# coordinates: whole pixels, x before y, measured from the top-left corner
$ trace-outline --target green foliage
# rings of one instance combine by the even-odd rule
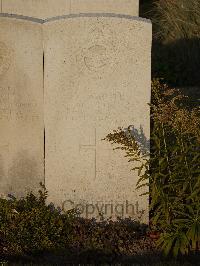
[[[151,155],[149,159],[144,160],[144,156],[140,151],[141,147],[136,140],[134,134],[127,134],[121,129],[110,134],[106,138],[109,142],[120,144],[119,148],[126,150],[126,156],[129,157],[129,161],[140,161],[140,166],[138,169],[138,189],[149,181],[151,204],[151,221],[153,226],[159,229],[161,236],[158,243],[167,255],[172,250],[175,256],[180,253],[184,254],[199,247],[200,243],[200,165],[200,111],[198,107],[191,110],[187,109],[187,98],[180,94],[178,90],[172,89],[155,78],[152,83],[152,103],[151,108],[152,112],[151,119],[152,123],[151,138]]]
[[[61,248],[68,244],[69,240],[70,225],[74,218],[74,215],[70,213],[61,214],[59,209],[57,209],[52,205],[46,205],[47,193],[43,186],[43,190],[39,190],[39,197],[37,197],[31,193],[26,196],[26,198],[18,200],[13,197],[9,200],[4,199],[0,199],[0,240],[7,246],[10,253],[17,254],[21,254],[31,252],[36,252],[56,248]]]
[[[117,129],[119,130],[114,130],[113,133],[108,134],[103,140],[106,140],[110,142],[115,146],[114,150],[120,149],[126,152],[125,158],[126,157],[127,157],[129,162],[137,162],[137,166],[134,165],[134,169],[133,167],[132,170],[138,170],[138,173],[139,179],[137,183],[137,188],[143,187],[143,186],[147,184],[143,182],[146,182],[149,178],[149,153],[147,148],[146,150],[147,140],[141,144],[143,144],[144,145],[139,144],[135,137],[133,133],[135,129],[131,124],[125,131],[121,128]],[[141,137],[142,136],[143,138],[143,132],[142,127],[139,132],[137,130],[137,134]],[[116,146],[116,144],[120,144],[120,146]]]
[[[163,246],[166,253],[172,249],[176,256],[178,252],[187,253],[191,248],[195,249],[200,243],[200,185],[200,116],[199,107],[192,110],[187,109],[185,101],[187,99],[176,90],[168,88],[166,85],[161,84],[158,80],[154,80],[152,84],[152,90],[153,94],[152,101],[152,145],[150,165],[151,171],[150,181],[151,183],[151,208],[153,216],[152,222],[160,227],[163,233],[159,242]]]
[[[33,254],[50,251],[55,253],[60,251],[67,252],[77,250],[77,255],[79,252],[96,251],[100,251],[109,254],[132,254],[141,252],[144,248],[146,242],[146,249],[152,250],[152,245],[149,244],[150,240],[145,238],[147,231],[147,226],[135,221],[128,219],[113,221],[102,220],[100,223],[93,219],[87,219],[81,218],[75,210],[71,210],[65,213],[51,204],[46,205],[47,193],[43,185],[39,192],[39,198],[31,193],[24,198],[18,200],[12,197],[8,200],[4,199],[0,199],[0,255],[2,251],[1,248],[4,247],[5,254],[14,255],[20,255]]]
[[[105,220],[97,223],[95,219],[92,220],[80,218],[74,222],[73,227],[73,238],[72,242],[74,248],[78,248],[87,251],[87,250],[100,251],[109,254],[128,254],[130,255],[134,253],[136,254],[140,252],[145,249],[143,245],[141,245],[141,239],[145,244],[145,240],[144,238],[147,232],[147,226],[134,221],[129,219],[119,219],[116,221]],[[147,245],[146,250],[148,249],[151,250],[153,245]]]

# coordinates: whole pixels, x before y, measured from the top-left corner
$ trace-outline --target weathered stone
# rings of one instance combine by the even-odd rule
[[[91,203],[88,217],[97,216],[97,204],[100,212],[102,204],[122,205],[119,209],[128,204],[138,205],[139,211],[146,211],[142,216],[143,221],[148,221],[148,197],[139,197],[140,191],[135,191],[135,186],[138,179],[137,174],[129,170],[133,167],[124,157],[125,153],[118,150],[113,152],[111,144],[101,140],[108,134],[119,127],[127,127],[132,124],[139,129],[141,125],[148,140],[150,135],[150,121],[149,108],[151,84],[151,24],[147,20],[118,16],[106,16],[102,15],[96,16],[85,16],[65,19],[44,23],[45,53],[45,119],[46,141],[46,185],[50,196],[50,200],[66,208],[81,204],[79,207],[84,208],[84,215],[86,215],[86,205]],[[137,218],[141,215],[133,212],[131,206],[124,215]],[[118,216],[120,211],[114,210],[113,217]],[[111,214],[110,210],[106,213],[102,210],[107,218]]]
[[[33,17],[44,19],[57,16],[80,13],[116,13],[135,16],[139,16],[139,0],[2,0],[2,12],[4,13],[15,14]]]
[[[97,218],[100,213],[106,217],[129,216],[148,223],[148,196],[140,197],[139,194],[147,190],[136,191],[135,186],[138,179],[137,172],[131,172],[132,165],[124,158],[125,152],[117,150],[113,151],[111,144],[101,139],[118,127],[126,128],[131,125],[138,129],[142,127],[146,139],[150,138],[150,115],[149,108],[151,84],[151,24],[148,20],[124,15],[108,14],[77,14],[46,20],[10,16],[4,14],[0,19],[0,159],[0,194],[13,193],[19,197],[28,191],[38,189],[39,182],[44,180],[44,148],[45,150],[45,184],[49,194],[49,200],[60,206],[65,210],[79,206],[84,216]],[[45,129],[45,147],[44,144],[44,127]]]
[[[71,12],[72,14],[83,13],[111,13],[128,15],[135,16],[139,16],[139,0],[71,0]]]
[[[44,19],[50,17],[65,15],[70,13],[70,1],[68,0],[2,0],[2,11],[3,13],[16,14],[26,16],[39,18]]]
[[[17,196],[21,196],[30,190],[37,191],[39,187],[39,182],[44,180],[44,146],[43,134],[44,130],[43,115],[43,54],[42,25],[33,22],[11,18],[0,17],[0,193],[7,194],[12,193]]]

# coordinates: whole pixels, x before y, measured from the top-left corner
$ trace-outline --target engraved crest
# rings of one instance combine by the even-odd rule
[[[81,45],[81,49],[77,49],[76,56],[76,62],[79,62],[79,66],[80,65],[85,68],[91,72],[95,72],[100,74],[106,70],[105,72],[112,71],[113,66],[117,64],[115,55],[117,52],[117,44],[114,32],[103,23],[98,22],[98,24],[93,26],[88,30],[87,37],[84,44]]]
[[[90,47],[85,54],[84,59],[85,64],[88,69],[90,70],[97,71],[105,66],[109,64],[110,58],[109,54],[105,46],[96,44]]]

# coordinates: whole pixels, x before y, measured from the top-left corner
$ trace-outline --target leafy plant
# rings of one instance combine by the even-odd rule
[[[143,250],[152,250],[154,246],[146,236],[147,230],[147,226],[138,222],[128,219],[119,219],[116,221],[103,220],[99,223],[94,219],[87,219],[81,218],[75,210],[71,210],[67,212],[62,212],[59,208],[55,208],[52,204],[46,205],[47,191],[42,184],[42,188],[39,192],[39,197],[31,193],[24,198],[20,199],[15,199],[12,195],[9,200],[4,199],[0,199],[0,256],[3,247],[3,252],[10,255],[23,255],[32,254],[36,255],[46,252],[50,252],[54,254],[63,252],[63,254],[76,251],[77,254],[89,251],[100,252],[107,254],[125,254],[129,255],[139,253]]]
[[[153,226],[159,229],[161,236],[158,242],[166,254],[172,251],[176,257],[180,253],[188,253],[190,250],[199,248],[200,242],[200,162],[200,108],[195,108],[191,110],[187,108],[187,97],[183,96],[177,89],[170,88],[160,80],[154,79],[152,82],[152,101],[151,108],[152,112],[151,119],[152,124],[151,137],[151,154],[148,160],[148,154],[143,155],[139,143],[131,132],[127,135],[126,130],[120,129],[108,135],[105,139],[109,141],[113,144],[121,144],[117,148],[127,151],[125,157],[129,157],[130,162],[135,161],[140,162],[140,167],[132,170],[138,170],[138,180],[137,189],[147,183],[150,187],[150,195],[151,203],[150,207],[151,213],[151,222]]]
[[[66,247],[70,241],[70,226],[75,216],[70,213],[61,214],[60,210],[55,208],[52,204],[46,205],[47,191],[41,183],[42,188],[39,192],[39,197],[38,197],[31,193],[24,198],[18,200],[13,197],[8,200],[4,199],[0,199],[0,239],[12,254],[22,254],[32,252],[32,253],[50,249]]]
[[[113,133],[108,134],[103,140],[106,140],[112,143],[113,145],[120,144],[120,146],[117,146],[113,149],[115,150],[119,149],[124,150],[126,154],[125,157],[127,157],[129,162],[139,162],[139,166],[135,166],[130,170],[138,170],[138,173],[139,179],[136,185],[138,189],[146,185],[149,185],[146,183],[142,183],[142,181],[147,181],[149,178],[149,151],[148,147],[149,145],[148,140],[144,137],[144,133],[141,127],[140,130],[135,129],[134,126],[130,125],[127,129],[123,130],[122,128],[118,128],[118,130],[114,130]],[[136,138],[136,134],[140,136],[140,141],[139,142]],[[143,141],[141,141],[142,138]]]

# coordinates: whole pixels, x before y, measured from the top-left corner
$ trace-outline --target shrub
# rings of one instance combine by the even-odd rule
[[[95,252],[96,251],[108,254],[137,254],[144,250],[144,245],[146,251],[154,249],[150,239],[146,239],[147,226],[138,222],[128,219],[114,221],[104,220],[98,222],[94,219],[86,219],[79,217],[78,213],[75,209],[64,213],[58,208],[55,208],[52,204],[46,205],[47,192],[43,186],[39,193],[39,198],[31,193],[24,198],[18,200],[13,197],[9,200],[4,199],[0,199],[0,255],[2,246],[8,255],[14,255],[39,254],[44,252],[63,253],[64,256],[67,252],[76,252],[76,254],[83,253],[89,251]]]
[[[70,226],[75,216],[71,213],[61,214],[59,209],[57,209],[52,205],[46,205],[47,192],[43,186],[43,190],[39,191],[40,195],[37,197],[31,193],[26,196],[25,198],[18,200],[13,197],[9,200],[4,199],[0,199],[0,239],[9,250],[10,253],[17,254],[32,253],[46,250],[66,247],[70,241]]]
[[[113,144],[120,144],[119,148],[125,150],[129,161],[140,161],[141,166],[138,169],[138,189],[146,184],[149,179],[151,206],[151,221],[154,227],[158,228],[161,234],[158,244],[159,244],[167,255],[172,250],[175,256],[179,253],[187,253],[192,249],[196,249],[200,244],[200,162],[200,111],[198,107],[190,111],[187,107],[187,98],[180,94],[178,90],[172,89],[155,78],[152,82],[152,103],[151,108],[152,112],[151,119],[152,123],[151,136],[151,155],[149,160],[141,151],[141,146],[136,139],[130,128],[128,133],[122,129],[115,131],[105,138]]]
[[[159,242],[167,254],[172,248],[175,256],[178,252],[185,253],[192,249],[196,249],[200,241],[200,201],[199,197],[200,191],[200,154],[199,150],[200,146],[200,111],[199,107],[192,110],[186,108],[186,98],[178,90],[172,89],[155,79],[152,84],[152,133],[151,135],[152,145],[150,165],[151,173],[151,206],[153,217],[152,221],[160,227],[162,232]]]
[[[147,225],[134,221],[130,219],[119,219],[116,221],[106,220],[98,222],[94,219],[91,220],[87,219],[79,218],[74,222],[73,227],[73,239],[72,241],[73,245],[72,247],[81,251],[99,251],[108,254],[113,254],[122,255],[124,254],[131,255],[140,253],[142,251],[153,250],[153,246],[151,242],[145,237],[147,232]],[[143,246],[146,241],[146,247]]]

